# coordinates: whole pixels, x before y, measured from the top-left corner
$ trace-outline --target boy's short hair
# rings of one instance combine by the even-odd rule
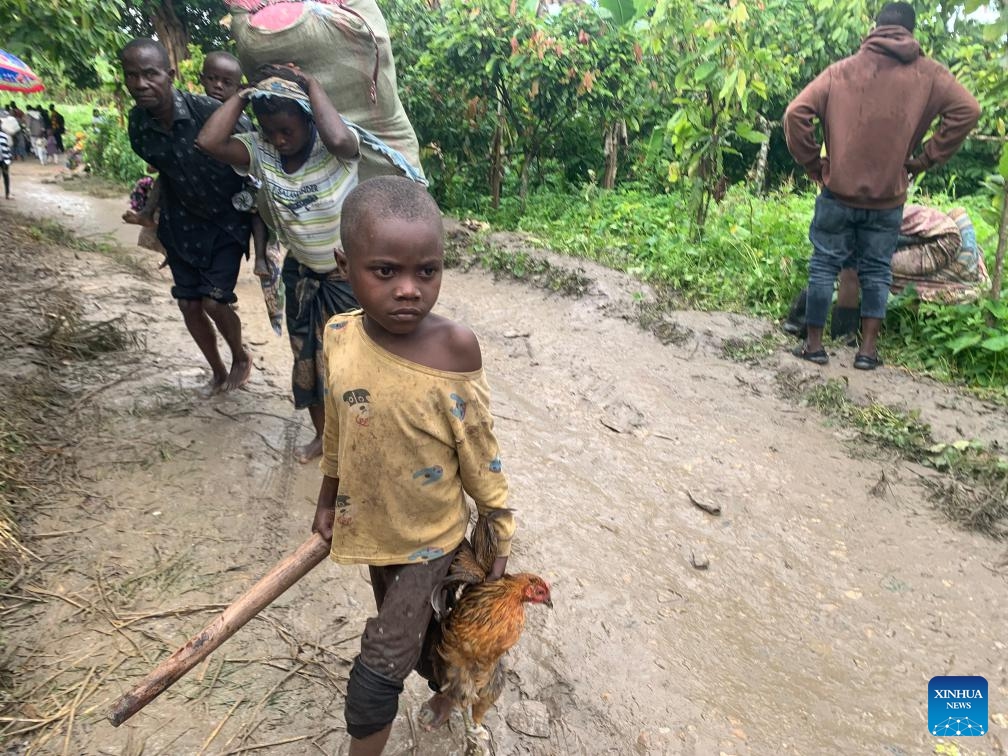
[[[916,15],[913,6],[905,2],[890,2],[883,6],[876,18],[876,26],[895,25],[901,26],[912,32],[914,31],[916,22]]]
[[[170,58],[167,49],[160,42],[147,38],[135,38],[125,45],[119,52],[119,60],[125,63],[126,56],[134,50],[145,49],[153,50],[159,57],[159,62],[167,72],[171,69]]]
[[[442,222],[440,209],[434,199],[422,184],[401,176],[379,176],[362,182],[349,193],[344,202],[341,213],[341,241],[344,251],[349,251],[355,240],[361,237],[368,223],[375,219],[394,218],[410,222],[425,222],[440,227]]]
[[[203,69],[210,62],[214,61],[223,62],[233,65],[238,72],[240,77],[242,71],[241,64],[237,57],[226,51],[222,50],[210,51],[205,55],[203,63]]]

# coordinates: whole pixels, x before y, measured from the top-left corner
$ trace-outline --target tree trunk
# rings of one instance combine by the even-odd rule
[[[190,38],[188,31],[177,16],[174,7],[173,0],[161,0],[157,2],[148,2],[145,6],[146,13],[152,24],[158,39],[167,49],[171,66],[177,73],[179,69],[179,63],[189,57],[188,45]]]
[[[605,167],[602,185],[606,189],[614,189],[617,172],[619,146],[627,144],[627,132],[625,120],[620,119],[610,125],[606,130],[604,142]]]
[[[996,302],[1000,300],[1002,286],[1005,254],[1008,247],[1008,185],[1002,188],[1001,200],[1002,204],[994,269],[992,274],[991,297]]]
[[[531,158],[529,155],[524,155],[520,171],[520,182],[519,195],[521,207],[523,214],[527,206],[528,182],[528,171]]]
[[[492,200],[492,206],[495,210],[499,208],[503,175],[503,163],[504,113],[502,104],[498,101],[498,118],[491,146],[490,184]]]

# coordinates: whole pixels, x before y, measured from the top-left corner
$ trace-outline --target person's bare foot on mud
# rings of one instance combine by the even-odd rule
[[[321,436],[315,436],[309,443],[296,448],[294,454],[295,458],[299,463],[304,464],[321,457],[323,452],[323,442]]]
[[[251,356],[248,352],[243,350],[242,355],[234,357],[230,371],[220,390],[226,393],[240,388],[246,384],[250,378],[252,367],[252,360]]]
[[[441,693],[436,693],[422,705],[417,716],[418,722],[424,730],[429,732],[438,729],[448,721],[453,707],[453,701],[447,696]]]

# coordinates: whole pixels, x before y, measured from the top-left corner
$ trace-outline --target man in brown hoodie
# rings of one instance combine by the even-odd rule
[[[791,102],[784,115],[785,136],[792,156],[821,188],[809,233],[814,250],[809,265],[807,313],[808,333],[806,341],[794,354],[819,365],[829,362],[821,340],[837,274],[849,259],[856,263],[862,290],[862,342],[853,367],[870,371],[881,364],[875,343],[885,314],[891,276],[890,263],[896,245],[910,177],[950,159],[979,119],[980,109],[974,97],[940,64],[923,56],[912,34],[916,21],[913,7],[900,1],[886,4],[876,18],[876,26],[862,44],[859,52],[828,67]],[[812,119],[821,121],[825,145],[824,156]],[[921,139],[938,116],[941,121],[931,137],[921,147]]]

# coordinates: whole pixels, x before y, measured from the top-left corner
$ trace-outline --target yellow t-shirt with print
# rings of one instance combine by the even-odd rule
[[[320,468],[325,475],[339,479],[331,556],[337,562],[376,565],[402,564],[438,558],[454,549],[464,537],[470,516],[464,494],[469,493],[481,514],[507,507],[508,485],[502,469],[489,406],[489,389],[483,370],[461,373],[433,369],[399,357],[378,346],[364,331],[361,311],[330,318],[324,332],[324,355],[326,380],[324,450]],[[499,556],[509,555],[514,519],[508,512],[492,520],[500,539]]]

